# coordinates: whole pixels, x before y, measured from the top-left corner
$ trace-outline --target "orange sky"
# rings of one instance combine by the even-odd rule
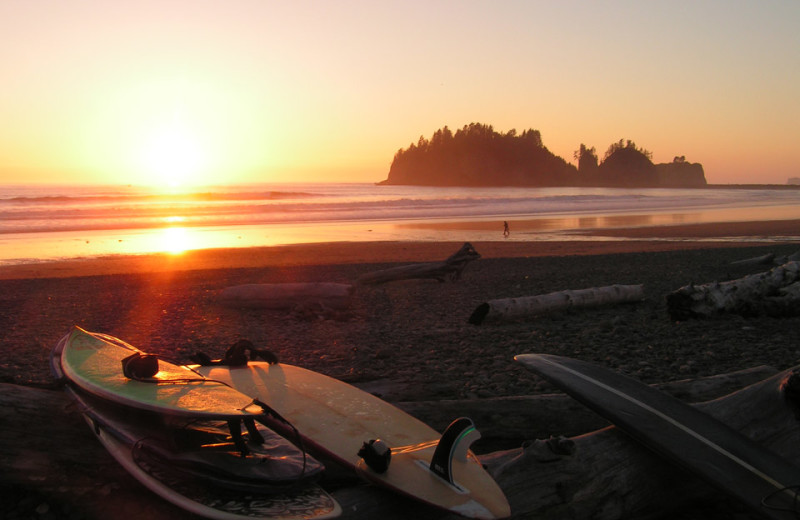
[[[704,165],[709,183],[785,183],[788,177],[800,176],[800,29],[800,3],[790,0],[765,3],[730,1],[667,2],[485,1],[334,1],[300,2],[183,0],[138,2],[3,0],[0,13],[0,183],[50,182],[148,184],[300,181],[373,182],[385,179],[395,151],[447,124],[452,130],[472,122],[491,124],[499,131],[539,129],[548,149],[568,160],[581,143],[596,147],[601,157],[610,144],[624,137],[653,152],[655,162],[667,162],[678,154]]]

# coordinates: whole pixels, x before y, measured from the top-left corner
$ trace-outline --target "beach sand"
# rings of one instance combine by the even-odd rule
[[[720,373],[762,364],[783,368],[800,363],[800,319],[743,318],[729,315],[715,320],[672,322],[666,312],[665,295],[684,285],[734,278],[769,267],[741,268],[730,262],[771,252],[788,255],[800,248],[800,243],[727,242],[672,239],[669,227],[614,230],[615,236],[635,236],[638,240],[543,242],[496,241],[472,244],[483,258],[467,266],[462,279],[453,283],[413,280],[356,288],[351,308],[334,316],[282,311],[232,309],[219,304],[218,293],[227,286],[251,283],[324,282],[352,283],[363,274],[402,264],[442,260],[460,248],[460,243],[399,242],[337,243],[199,251],[184,254],[102,258],[1,267],[0,277],[0,338],[6,354],[0,364],[0,381],[45,386],[52,384],[47,363],[50,348],[74,325],[116,336],[144,350],[186,361],[197,350],[219,358],[230,344],[241,337],[276,352],[284,362],[299,365],[353,382],[392,381],[390,400],[484,397],[539,392],[545,385],[514,364],[513,355],[525,352],[551,352],[596,361],[651,382]],[[466,323],[474,308],[488,300],[602,286],[614,284],[645,284],[646,301],[639,304],[557,313],[514,324],[474,326]],[[797,222],[776,221],[737,226],[705,225],[689,226],[694,239],[731,235],[776,236],[796,228]],[[687,236],[684,226],[671,229],[673,238]],[[639,240],[647,235],[667,238],[660,240]]]
[[[712,319],[675,322],[667,314],[664,296],[684,285],[738,278],[770,266],[736,267],[732,262],[769,253],[790,254],[800,249],[799,241],[760,242],[699,241],[719,236],[791,237],[798,223],[765,222],[725,228],[720,225],[614,230],[615,236],[635,239],[556,242],[521,242],[513,240],[472,243],[483,258],[469,264],[458,282],[412,280],[355,288],[351,308],[331,315],[309,311],[243,310],[221,306],[217,296],[224,287],[250,283],[319,282],[352,283],[363,274],[407,263],[443,260],[458,249],[462,243],[329,243],[266,248],[201,251],[174,256],[119,257],[0,267],[0,381],[56,389],[48,364],[50,350],[73,325],[119,337],[143,350],[184,362],[197,350],[219,358],[236,339],[245,338],[276,353],[283,362],[309,368],[358,385],[394,402],[521,395],[553,391],[546,383],[515,364],[513,355],[533,352],[558,354],[592,361],[652,383],[717,374],[762,365],[783,369],[800,364],[800,317],[782,318],[724,316]],[[476,306],[488,300],[615,284],[645,284],[645,302],[562,312],[513,323],[472,325],[467,321]],[[35,508],[41,496],[32,490],[25,492]],[[640,240],[657,235],[663,240]]]

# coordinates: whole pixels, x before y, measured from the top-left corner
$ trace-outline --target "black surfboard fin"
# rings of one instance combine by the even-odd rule
[[[452,422],[442,435],[431,460],[430,467],[431,471],[451,484],[456,486],[452,473],[452,464],[453,458],[465,462],[470,445],[481,437],[472,420],[466,417],[462,417]]]

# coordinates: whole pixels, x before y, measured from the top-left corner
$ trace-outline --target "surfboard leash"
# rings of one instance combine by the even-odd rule
[[[800,484],[796,485],[788,486],[774,491],[762,498],[761,504],[764,508],[775,511],[779,511],[793,513],[796,518],[800,519]],[[786,492],[793,493],[792,505],[791,507],[787,507],[769,504],[768,502],[778,495]]]
[[[255,397],[251,403],[261,407],[267,415],[274,417],[277,421],[284,423],[293,432],[295,439],[294,443],[300,449],[303,454],[303,464],[300,476],[301,478],[305,475],[307,467],[307,450],[306,450],[301,436],[298,429],[288,420],[271,407],[262,401],[256,398]]]

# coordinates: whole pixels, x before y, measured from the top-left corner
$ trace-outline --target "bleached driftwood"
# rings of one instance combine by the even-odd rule
[[[613,285],[602,287],[574,290],[567,290],[541,295],[525,297],[490,300],[479,305],[469,318],[469,323],[478,325],[486,321],[517,320],[547,313],[565,310],[571,308],[589,307],[610,304],[641,301],[644,297],[643,285]]]
[[[760,256],[732,262],[731,261],[731,265],[743,267],[744,266],[771,265],[774,263],[776,257],[774,253],[770,253]]]
[[[333,283],[280,283],[276,284],[249,284],[229,287],[222,290],[219,296],[220,303],[231,307],[277,309],[294,309],[300,306],[317,306],[324,308],[339,310],[349,308],[351,301],[353,286],[349,284]]]
[[[795,295],[795,289],[788,286],[800,281],[800,261],[792,261],[767,271],[720,283],[716,282],[702,285],[687,285],[667,295],[666,299],[669,314],[673,320],[681,320],[690,318],[707,317],[722,313],[733,313],[745,315],[783,315],[800,313],[800,302]],[[781,294],[783,288],[787,289]]]
[[[744,267],[764,265],[782,265],[788,262],[800,260],[800,250],[790,255],[785,255],[777,256],[773,253],[771,253],[751,258],[731,262],[732,266]]]
[[[413,279],[433,279],[443,282],[447,280],[452,281],[458,280],[467,264],[481,257],[470,243],[465,243],[458,251],[442,262],[436,262],[411,264],[373,272],[365,274],[358,278],[357,283],[366,285],[371,284],[377,284],[395,281]]]
[[[398,407],[439,431],[443,431],[453,418],[468,415],[478,426],[484,442],[508,445],[508,441],[547,437],[554,433],[571,436],[599,429],[608,425],[607,421],[562,392],[546,394],[462,400],[410,401],[395,403]],[[689,379],[653,385],[663,391],[686,402],[695,403],[717,398],[764,380],[776,374],[778,369],[763,365],[739,371],[694,379]]]
[[[506,494],[512,508],[513,518],[592,519],[634,518],[649,512],[671,509],[692,503],[694,499],[715,500],[716,492],[680,469],[651,453],[613,427],[574,437],[532,441],[517,449],[490,453],[480,457]],[[0,461],[4,470],[0,475],[2,484],[36,490],[39,494],[70,505],[86,518],[115,517],[123,510],[130,518],[146,516],[150,520],[194,518],[136,484],[98,443],[64,392],[5,384],[0,384]],[[787,371],[726,397],[698,405],[703,410],[791,461],[800,462],[800,425],[795,416],[800,376]],[[454,519],[459,517],[445,514],[388,491],[345,480],[333,494],[343,507],[343,519]]]

